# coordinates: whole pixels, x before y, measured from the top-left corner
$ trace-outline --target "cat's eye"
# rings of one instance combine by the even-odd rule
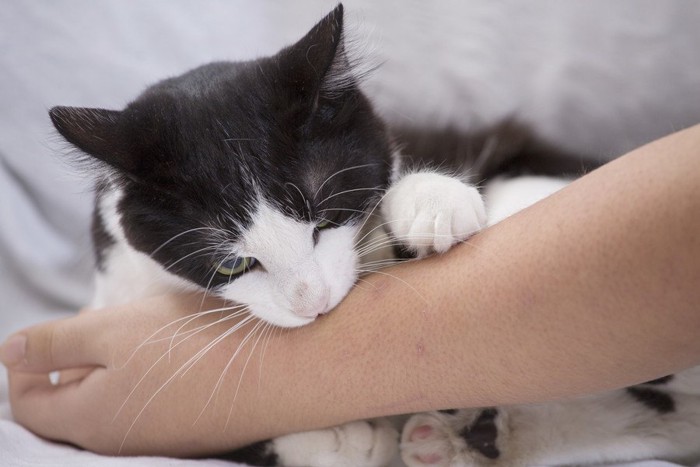
[[[234,276],[239,275],[249,270],[257,262],[255,258],[249,257],[236,257],[227,260],[221,263],[217,267],[217,273],[227,276]]]
[[[330,221],[325,219],[321,221],[316,225],[316,228],[320,230],[323,229],[330,227],[331,225]]]

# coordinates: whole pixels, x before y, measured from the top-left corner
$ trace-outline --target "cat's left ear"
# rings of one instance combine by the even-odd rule
[[[304,37],[295,44],[281,51],[276,57],[287,84],[302,98],[313,99],[320,91],[329,87],[329,81],[346,72],[347,62],[345,55],[343,40],[344,9],[341,3],[336,8],[314,26]]]

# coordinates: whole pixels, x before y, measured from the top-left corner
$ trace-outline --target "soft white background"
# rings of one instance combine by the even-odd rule
[[[529,122],[553,142],[590,157],[611,158],[652,139],[700,121],[700,3],[679,1],[525,1],[357,1],[345,1],[355,36],[370,45],[375,61],[384,63],[365,86],[385,118],[394,124],[451,125],[466,129],[477,128],[513,114]],[[62,146],[52,132],[46,112],[53,104],[121,108],[149,83],[214,59],[248,59],[271,53],[297,39],[336,4],[328,1],[281,2],[245,1],[139,1],[47,0],[28,2],[2,2],[0,10],[0,339],[27,324],[75,310],[89,300],[91,262],[88,227],[91,198],[88,179],[69,168],[60,157]],[[4,376],[0,380],[0,465],[95,465],[98,457],[61,447],[47,447],[9,421]],[[119,459],[101,465],[135,465],[139,462]]]

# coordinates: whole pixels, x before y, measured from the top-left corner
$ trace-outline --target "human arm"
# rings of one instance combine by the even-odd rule
[[[610,389],[644,381],[700,363],[700,311],[700,183],[700,125],[638,149],[571,184],[562,191],[478,235],[444,255],[394,267],[364,279],[330,315],[306,327],[277,334],[249,361],[245,352],[234,359],[212,401],[206,406],[222,371],[245,333],[235,333],[213,349],[190,372],[174,378],[150,403],[127,436],[121,453],[158,453],[187,456],[222,451],[263,438],[375,416],[433,409],[539,401]],[[128,355],[156,329],[198,307],[198,298],[161,297],[102,314],[91,313],[28,330],[27,362],[11,370],[11,396],[16,419],[43,436],[75,443],[98,452],[117,452],[139,410],[180,365],[228,326],[217,324],[180,345],[154,369],[117,418],[113,416],[141,376],[167,348],[167,341],[141,348],[137,357],[121,368]],[[52,388],[45,377],[19,371],[56,369],[89,364],[101,367],[71,387]],[[247,366],[239,388],[239,374]]]

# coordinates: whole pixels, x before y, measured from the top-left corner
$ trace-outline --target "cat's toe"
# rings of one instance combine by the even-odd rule
[[[411,417],[403,429],[400,447],[402,460],[410,467],[445,467],[450,466],[455,454],[448,432],[449,428],[438,414],[419,414]]]
[[[499,411],[495,409],[460,410],[450,414],[439,412],[422,413],[412,416],[404,427],[400,446],[402,459],[410,467],[465,467],[515,465],[504,461],[500,448],[506,440],[500,435],[504,435],[503,417],[499,418]]]
[[[422,172],[405,176],[388,191],[382,204],[383,215],[392,234],[401,243],[417,253],[419,257],[435,252],[443,253],[456,243],[462,241],[485,226],[486,218],[483,200],[477,189],[455,178],[434,173]]]
[[[280,464],[289,467],[382,467],[388,465],[397,450],[397,444],[398,433],[385,418],[368,421],[357,421],[327,429],[289,435],[274,440],[274,449],[278,456]]]

